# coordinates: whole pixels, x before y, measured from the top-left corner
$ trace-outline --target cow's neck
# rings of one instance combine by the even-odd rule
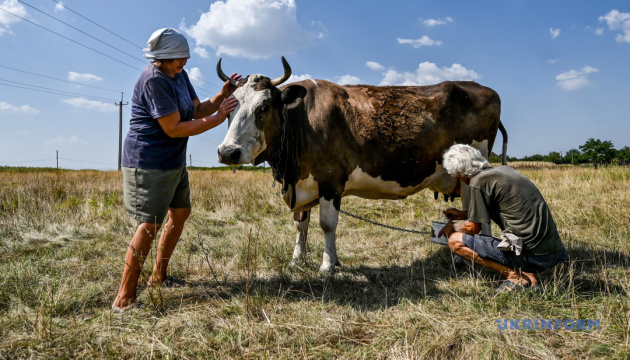
[[[281,178],[280,178],[277,170],[279,162],[279,151],[280,141],[278,138],[278,145],[272,149],[267,149],[258,155],[255,160],[254,165],[257,165],[263,162],[267,162],[270,166],[272,170],[274,178],[277,182],[282,182]]]
[[[288,191],[294,191],[295,185],[300,178],[304,157],[308,150],[309,144],[309,137],[312,136],[312,130],[308,121],[307,113],[303,101],[292,107],[285,106],[282,113],[282,127],[279,138],[275,143],[278,145],[270,149],[266,156],[266,160],[272,168],[274,175],[274,179],[282,184],[282,193],[284,194]],[[291,193],[291,209],[295,204],[295,196]]]

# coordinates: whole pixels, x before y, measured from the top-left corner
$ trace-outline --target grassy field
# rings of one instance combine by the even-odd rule
[[[245,171],[191,171],[193,212],[171,262],[171,274],[187,279],[187,288],[155,290],[140,286],[139,297],[145,306],[120,315],[109,310],[120,281],[125,250],[136,225],[124,211],[121,174],[114,172],[78,171],[0,171],[0,358],[31,358],[328,359],[540,359],[589,358],[626,359],[630,357],[630,243],[630,168],[535,167],[531,165],[520,170],[540,187],[552,210],[570,254],[568,263],[542,275],[542,290],[497,295],[496,288],[500,280],[495,274],[466,265],[454,267],[448,248],[429,242],[428,237],[389,230],[341,215],[337,233],[338,252],[343,266],[333,278],[318,273],[324,243],[317,209],[313,210],[309,244],[312,258],[299,266],[289,267],[295,235],[291,217],[268,173]],[[434,200],[431,192],[423,192],[403,201],[372,201],[346,197],[341,204],[346,211],[396,226],[424,231],[450,204]],[[499,330],[496,319],[600,319],[600,330]],[[153,260],[149,257],[140,283],[144,283]]]

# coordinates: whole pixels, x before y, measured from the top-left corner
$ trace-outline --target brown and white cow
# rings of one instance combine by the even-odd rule
[[[274,80],[259,74],[249,76],[235,84],[240,87],[233,93],[239,104],[229,118],[229,130],[218,150],[218,160],[226,165],[257,164],[267,161],[273,169],[273,178],[282,184],[282,197],[293,213],[298,233],[293,257],[294,261],[306,255],[307,231],[312,207],[320,204],[320,223],[326,237],[321,271],[333,272],[338,264],[335,234],[342,197],[352,195],[370,199],[402,199],[425,188],[451,195],[458,180],[447,175],[440,164],[443,152],[455,143],[470,144],[478,148],[487,156],[491,150],[499,127],[503,131],[505,157],[506,136],[500,123],[500,97],[491,89],[469,81],[448,81],[429,86],[393,86],[383,87],[362,85],[342,86],[323,80],[306,80],[278,88],[291,74],[290,67],[283,56],[284,76]],[[216,71],[222,80],[230,79],[222,72],[220,59]]]

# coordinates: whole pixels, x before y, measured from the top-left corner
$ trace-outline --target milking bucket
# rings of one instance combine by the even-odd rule
[[[444,216],[437,221],[432,221],[431,231],[431,235],[430,239],[432,242],[444,245],[448,245],[448,239],[444,234],[440,237],[438,237],[439,232],[444,228],[448,221]]]

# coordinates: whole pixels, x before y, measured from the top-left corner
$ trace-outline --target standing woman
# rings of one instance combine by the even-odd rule
[[[122,162],[125,206],[131,217],[140,222],[127,250],[120,289],[111,307],[115,311],[123,311],[136,304],[136,292],[141,269],[152,242],[168,213],[168,220],[159,239],[155,264],[148,286],[180,286],[184,281],[167,277],[167,265],[183,230],[184,224],[191,212],[190,191],[186,167],[186,153],[188,137],[202,133],[221,124],[237,104],[236,98],[229,98],[236,88],[227,80],[220,92],[211,99],[201,103],[183,68],[190,57],[188,42],[180,32],[170,28],[164,28],[154,32],[149,39],[145,57],[153,60],[141,74],[135,86],[132,101],[132,112],[129,131],[125,140]],[[241,75],[233,74],[231,78],[237,81]]]

